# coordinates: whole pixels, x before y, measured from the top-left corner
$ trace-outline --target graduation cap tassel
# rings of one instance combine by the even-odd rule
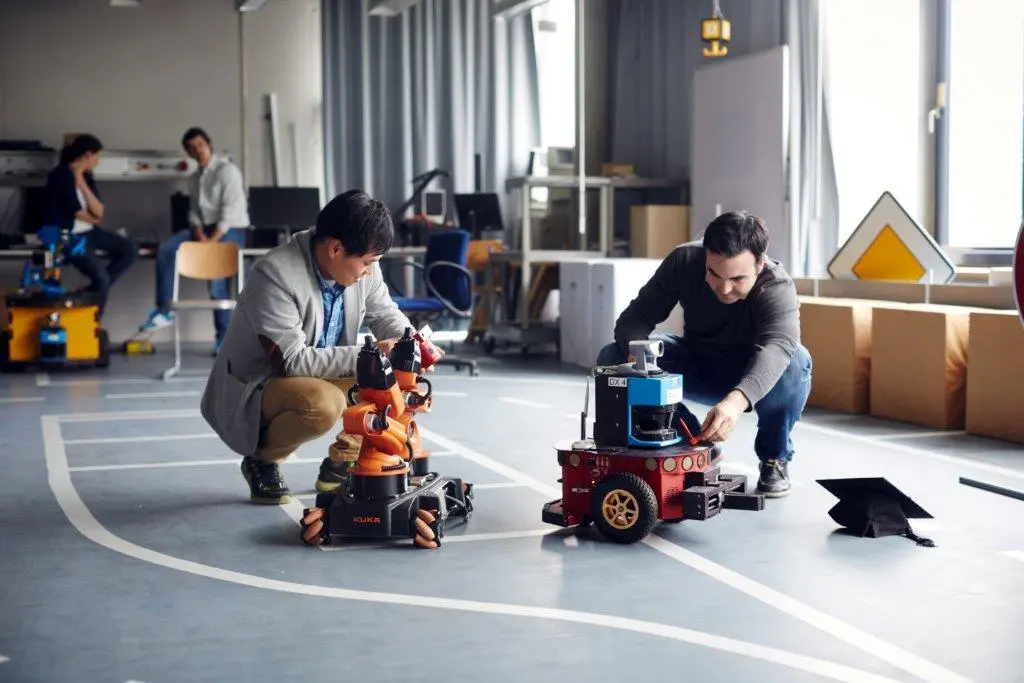
[[[909,525],[908,525],[904,534],[908,538],[915,541],[919,546],[930,547],[935,547],[935,543],[930,539],[921,537],[915,534]]]

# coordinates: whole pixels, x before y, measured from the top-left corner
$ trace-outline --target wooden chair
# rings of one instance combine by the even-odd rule
[[[470,242],[466,268],[479,275],[486,270],[491,254],[504,251],[504,243],[500,240],[474,240]],[[490,313],[487,304],[487,298],[484,285],[478,282],[474,286],[474,292],[478,302],[468,332],[466,342],[471,344],[477,341],[482,341],[486,335]],[[495,282],[496,295],[500,293],[501,287]]]
[[[178,313],[188,311],[209,311],[234,309],[236,303],[235,299],[218,300],[208,299],[179,299],[179,284],[181,277],[209,282],[234,277],[236,281],[235,295],[241,291],[243,282],[243,270],[241,250],[237,244],[230,242],[203,242],[187,241],[180,246],[176,256],[172,298],[170,308],[174,313],[174,333],[175,361],[173,366],[164,371],[162,376],[165,380],[177,374],[181,368],[181,348],[179,318]]]

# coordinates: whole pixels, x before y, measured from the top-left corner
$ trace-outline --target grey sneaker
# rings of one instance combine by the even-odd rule
[[[241,471],[250,488],[250,498],[252,502],[264,504],[286,504],[292,501],[289,488],[281,476],[278,465],[249,457],[244,457],[241,464]]]
[[[790,491],[791,485],[788,475],[788,464],[782,460],[771,459],[761,462],[760,473],[756,491],[767,497],[781,497],[787,495]]]
[[[315,483],[315,488],[322,492],[331,492],[337,489],[348,477],[348,469],[353,463],[349,461],[335,461],[328,457],[322,461],[317,479]]]

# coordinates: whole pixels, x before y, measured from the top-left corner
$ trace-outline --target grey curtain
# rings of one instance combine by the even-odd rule
[[[610,75],[607,148],[615,161],[634,164],[639,175],[688,181],[691,173],[693,74],[704,61],[699,21],[712,15],[712,0],[620,0],[610,4],[610,43],[612,66]],[[818,63],[817,24],[818,0],[721,0],[722,12],[732,22],[732,38],[727,59],[762,51],[785,43],[791,47],[791,108],[789,177],[791,232],[797,244],[798,261],[785,265],[794,276],[821,273],[835,251],[838,232],[837,195],[826,116],[817,117],[815,91]],[[816,205],[818,126],[820,120],[823,157],[821,203]]]
[[[492,22],[490,0],[421,0],[396,18],[369,16],[367,0],[323,0],[325,179],[329,196],[357,186],[396,209],[412,193],[412,178],[437,167],[452,174],[438,186],[456,192],[474,191],[474,154],[482,154],[482,190],[503,193],[505,177],[525,173],[530,147],[539,144],[539,114],[535,51],[529,12],[504,21]]]
[[[797,261],[787,267],[794,276],[828,277],[826,266],[838,249],[838,190],[828,124],[827,98],[818,94],[819,78],[823,91],[827,80],[824,65],[825,36],[819,29],[822,10],[820,0],[787,0],[784,10],[786,16],[785,37],[790,48],[791,104],[791,136],[789,170],[791,232],[796,246]]]

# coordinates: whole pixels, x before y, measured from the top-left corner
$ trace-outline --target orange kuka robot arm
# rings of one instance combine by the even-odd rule
[[[362,400],[346,409],[343,414],[343,428],[346,433],[363,436],[376,450],[392,455],[400,455],[405,453],[408,438],[407,429],[397,418],[401,417],[404,411],[404,402],[400,388],[396,384],[385,390],[362,388],[358,392]]]
[[[395,374],[398,385],[403,393],[404,404],[406,412],[413,413],[425,413],[430,411],[432,404],[432,388],[430,382],[426,379],[417,375],[416,373],[396,370]],[[426,392],[419,389],[419,384],[426,384]]]

